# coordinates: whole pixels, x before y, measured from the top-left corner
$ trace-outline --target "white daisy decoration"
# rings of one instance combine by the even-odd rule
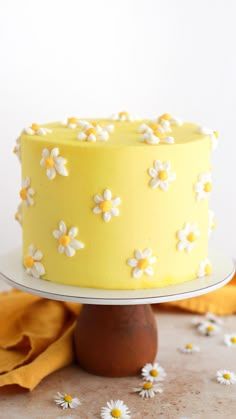
[[[130,114],[130,113],[126,111],[123,111],[119,112],[115,114],[113,114],[111,118],[116,121],[125,122],[129,121],[127,122],[133,121],[133,119]]]
[[[101,409],[100,417],[103,419],[115,419],[113,418],[122,419],[129,419],[131,418],[131,414],[128,407],[127,406],[122,400],[118,400],[114,401],[112,400],[108,402],[107,402],[106,406]]]
[[[157,122],[162,125],[165,129],[166,130],[171,130],[171,127],[174,126],[179,126],[183,125],[183,124],[182,120],[167,113],[165,113],[158,117]]]
[[[224,341],[225,345],[231,347],[235,347],[236,349],[236,333],[232,333],[230,334],[225,334],[224,337]]]
[[[29,207],[34,205],[34,201],[33,197],[35,193],[34,189],[31,186],[31,181],[29,177],[26,177],[22,182],[22,187],[19,193],[21,199],[24,204]]]
[[[236,375],[234,372],[224,369],[222,370],[218,370],[216,374],[216,379],[218,383],[227,385],[236,384]]]
[[[198,180],[194,187],[196,194],[196,198],[198,201],[203,200],[209,198],[210,194],[212,190],[212,176],[210,172],[206,173],[200,174]]]
[[[152,382],[163,381],[166,376],[166,372],[165,371],[159,364],[155,362],[156,363],[149,363],[145,365],[142,369],[141,374],[144,380]]]
[[[183,353],[190,354],[195,353],[200,351],[200,350],[199,346],[195,345],[192,343],[186,343],[186,344],[178,348],[179,351]]]
[[[68,176],[68,171],[65,165],[66,165],[67,161],[64,157],[60,156],[59,148],[55,147],[51,151],[45,147],[42,152],[42,157],[40,163],[41,167],[47,168],[46,169],[46,174],[48,178],[48,179],[53,180],[56,176],[58,174],[62,176]]]
[[[138,393],[141,398],[145,399],[156,397],[154,396],[158,393],[162,394],[163,390],[159,385],[154,383],[150,381],[146,381],[138,387],[133,389],[133,392]]]
[[[72,129],[76,129],[79,125],[80,127],[80,120],[78,118],[74,117],[68,117],[63,123],[62,121],[62,125],[66,127]]]
[[[66,225],[64,221],[60,221],[58,225],[59,229],[53,231],[53,236],[58,242],[58,251],[60,254],[65,253],[66,256],[70,257],[74,256],[77,250],[82,249],[85,247],[84,243],[74,238],[78,235],[78,228],[76,227],[72,227],[68,230]]]
[[[54,399],[55,403],[63,409],[71,408],[72,409],[76,408],[81,404],[80,400],[76,397],[72,397],[71,395],[66,393],[64,394],[58,392]]]
[[[154,270],[152,266],[156,261],[156,257],[152,255],[152,250],[149,248],[147,248],[142,251],[143,250],[136,250],[134,253],[134,257],[127,260],[127,264],[131,267],[133,268],[132,271],[132,276],[136,279],[141,278],[142,275],[145,274],[149,276],[153,276],[154,274]]]
[[[188,254],[193,249],[195,245],[200,234],[199,230],[196,224],[192,223],[186,223],[183,229],[179,230],[177,233],[178,242],[177,245],[177,249],[180,251],[186,251]]]
[[[218,325],[208,321],[207,321],[200,323],[197,328],[198,332],[203,335],[208,337],[213,336],[219,333],[220,329],[220,328]]]
[[[45,269],[41,261],[43,257],[43,253],[31,244],[28,249],[28,253],[27,254],[24,258],[23,263],[27,274],[32,276],[36,278],[39,278],[45,274]]]
[[[15,220],[18,221],[21,226],[22,226],[23,222],[23,212],[22,203],[20,203],[17,208],[17,210],[15,214]]]
[[[25,128],[24,131],[25,133],[32,136],[35,135],[44,136],[48,134],[52,133],[52,130],[48,128],[42,127],[38,124],[37,123],[33,123],[30,127]]]
[[[211,263],[208,258],[207,258],[200,262],[199,267],[197,274],[197,277],[200,278],[201,278],[212,275],[212,267]]]
[[[111,131],[109,127],[109,129],[110,131],[106,128],[102,128],[100,125],[90,124],[89,125],[84,127],[81,132],[78,133],[77,139],[80,141],[96,142],[97,141],[107,141],[109,138],[109,131],[110,133]]]
[[[214,150],[217,148],[219,140],[219,135],[218,131],[213,130],[202,126],[200,126],[197,128],[197,132],[204,135],[209,136],[211,141],[213,151]]]
[[[101,214],[103,219],[105,222],[109,222],[112,218],[113,217],[119,216],[119,209],[118,207],[121,203],[121,198],[117,196],[113,197],[110,189],[105,189],[103,193],[104,194],[96,194],[94,197],[94,201],[96,205],[93,209],[93,213],[96,214]]]
[[[19,137],[16,139],[16,143],[14,148],[13,151],[16,155],[18,158],[20,162],[21,160],[21,137]]]
[[[152,168],[149,169],[148,172],[151,179],[149,182],[149,186],[153,189],[159,188],[163,191],[167,191],[169,188],[170,183],[176,180],[176,174],[172,171],[171,170],[171,165],[170,161],[162,162],[159,160],[155,160]]]
[[[208,235],[210,236],[213,231],[214,229],[215,231],[216,225],[216,221],[214,212],[211,210],[209,210],[208,215]]]

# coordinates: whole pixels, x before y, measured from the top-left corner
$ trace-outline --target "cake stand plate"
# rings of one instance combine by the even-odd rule
[[[4,255],[0,255],[0,277],[10,285],[23,291],[43,297],[56,300],[83,303],[83,308],[78,318],[75,330],[75,346],[77,361],[85,370],[94,374],[113,377],[133,375],[137,374],[142,366],[155,359],[157,351],[157,331],[156,322],[150,304],[174,301],[199,296],[213,291],[223,286],[229,282],[235,273],[234,263],[220,252],[210,251],[210,258],[214,267],[214,272],[211,276],[163,288],[139,290],[106,290],[68,286],[30,277],[25,272],[22,266],[20,249],[16,249]]]

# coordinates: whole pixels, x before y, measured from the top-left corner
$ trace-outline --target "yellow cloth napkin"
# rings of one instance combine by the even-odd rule
[[[35,388],[40,381],[46,376],[56,370],[72,363],[74,358],[72,341],[72,337],[76,318],[80,310],[80,305],[49,300],[14,290],[8,293],[0,293],[0,300],[0,387],[5,385],[16,384],[20,386],[31,390]]]
[[[18,291],[14,290],[8,293],[0,293],[0,386],[15,384],[32,391],[43,378],[56,370],[72,363],[74,359],[73,344],[73,334],[76,318],[81,308],[80,304],[66,303],[44,299]],[[236,313],[236,276],[230,284],[219,290],[203,296],[172,303],[157,305],[159,307],[168,308],[177,307],[194,312],[202,313],[209,311],[222,315]]]

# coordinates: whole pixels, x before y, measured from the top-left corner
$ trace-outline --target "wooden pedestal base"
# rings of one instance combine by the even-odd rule
[[[131,305],[123,306],[101,305],[84,305],[78,319],[75,332],[75,344],[77,361],[82,368],[91,373],[98,375],[112,377],[118,377],[136,375],[146,363],[154,361],[157,351],[157,332],[156,323],[151,306],[147,305]]]

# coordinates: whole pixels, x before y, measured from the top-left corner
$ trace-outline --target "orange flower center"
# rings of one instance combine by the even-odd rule
[[[230,343],[236,344],[236,336],[232,336],[234,337],[231,337],[230,341],[232,342]]]
[[[159,373],[156,369],[152,369],[150,372],[150,374],[152,377],[156,377],[160,374]]]
[[[114,418],[120,418],[122,414],[121,410],[117,408],[115,408],[111,410],[111,416]]]
[[[67,394],[65,394],[64,398],[64,402],[65,401],[69,403],[73,402],[71,401],[73,400],[71,395]]]
[[[45,160],[45,164],[47,169],[52,168],[53,168],[55,164],[53,159],[54,158],[50,157]]]
[[[67,120],[67,123],[70,124],[76,124],[77,122],[77,118],[73,117],[69,117]]]
[[[194,242],[196,239],[196,235],[192,232],[188,234],[187,238],[189,242]]]
[[[107,212],[111,210],[112,206],[112,201],[104,200],[106,201],[102,201],[99,205],[99,206],[102,211],[103,212]]]
[[[210,182],[206,182],[204,186],[204,191],[207,192],[211,192],[212,188],[212,183]]]
[[[88,136],[92,134],[95,135],[96,133],[96,132],[95,128],[91,128],[93,127],[89,128],[86,130],[86,135]]]
[[[188,349],[192,350],[193,348],[193,344],[189,343],[185,345],[185,348]]]
[[[149,264],[147,259],[145,258],[141,259],[138,261],[138,268],[143,270],[147,268]]]
[[[37,131],[41,128],[40,127],[37,123],[33,123],[32,122],[31,129],[36,132]]]
[[[20,196],[22,200],[26,200],[27,198],[27,188],[22,188],[20,191]]]
[[[154,385],[150,382],[145,382],[143,385],[143,389],[148,390],[152,388],[153,386]]]
[[[214,330],[214,326],[210,325],[209,326],[208,325],[206,329],[208,333],[209,332],[210,332]]]
[[[59,239],[59,241],[58,239],[60,245],[65,246],[66,246],[70,243],[71,239],[68,235],[62,235]]]
[[[224,375],[223,373],[223,378],[227,380],[230,380],[231,376],[229,373],[225,373]]]
[[[158,177],[161,181],[164,181],[168,179],[168,174],[166,170],[161,170],[160,172],[159,170]]]
[[[27,268],[32,268],[34,264],[34,260],[32,256],[26,256],[24,259],[24,266]]]

